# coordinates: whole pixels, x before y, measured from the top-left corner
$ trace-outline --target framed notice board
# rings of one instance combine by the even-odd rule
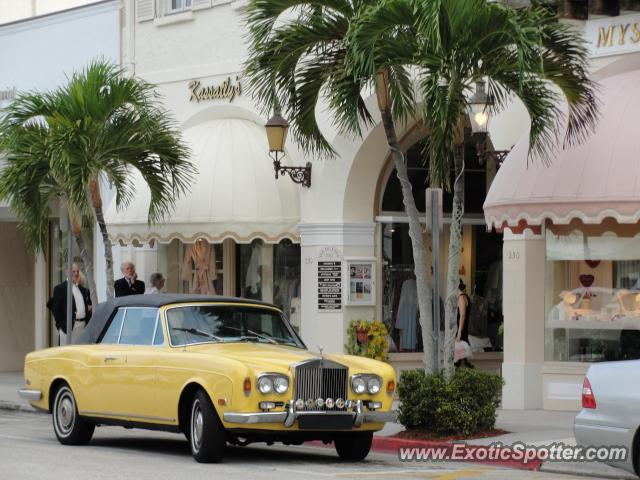
[[[346,305],[363,305],[367,306],[376,304],[376,262],[375,258],[345,258],[345,271]]]

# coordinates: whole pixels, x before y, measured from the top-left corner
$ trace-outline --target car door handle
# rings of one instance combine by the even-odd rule
[[[118,357],[114,357],[108,356],[109,357],[104,357],[104,363],[106,363],[118,360]]]

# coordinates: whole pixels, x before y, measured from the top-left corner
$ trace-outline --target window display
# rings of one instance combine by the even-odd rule
[[[590,362],[640,358],[640,289],[638,283],[640,276],[640,237],[618,237],[610,233],[597,236],[589,236],[578,231],[563,235],[546,232],[547,270],[546,295],[547,313],[545,343],[545,356],[547,361],[567,361]]]

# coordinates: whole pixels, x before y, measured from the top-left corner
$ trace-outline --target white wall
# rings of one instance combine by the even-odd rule
[[[119,41],[120,30],[118,1],[114,0],[90,6],[23,21],[0,27],[0,64],[4,66],[0,72],[0,89],[16,86],[19,92],[34,89],[52,89],[65,81],[67,75],[87,64],[92,59],[102,56],[115,62],[120,60]]]

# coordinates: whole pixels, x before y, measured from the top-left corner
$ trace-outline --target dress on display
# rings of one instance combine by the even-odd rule
[[[210,295],[216,295],[216,291],[213,283],[217,278],[215,247],[204,241],[199,241],[193,244],[185,245],[182,273],[182,279],[190,282],[190,293]]]
[[[253,246],[249,262],[247,267],[245,281],[245,297],[250,298],[259,298],[258,294],[260,293],[261,280],[260,271],[262,252],[262,243],[258,241],[253,244]]]
[[[418,308],[417,299],[417,285],[415,279],[408,279],[402,284],[397,314],[396,323],[395,327],[401,331],[399,348],[402,350],[414,350],[416,345],[417,335],[417,312]]]

